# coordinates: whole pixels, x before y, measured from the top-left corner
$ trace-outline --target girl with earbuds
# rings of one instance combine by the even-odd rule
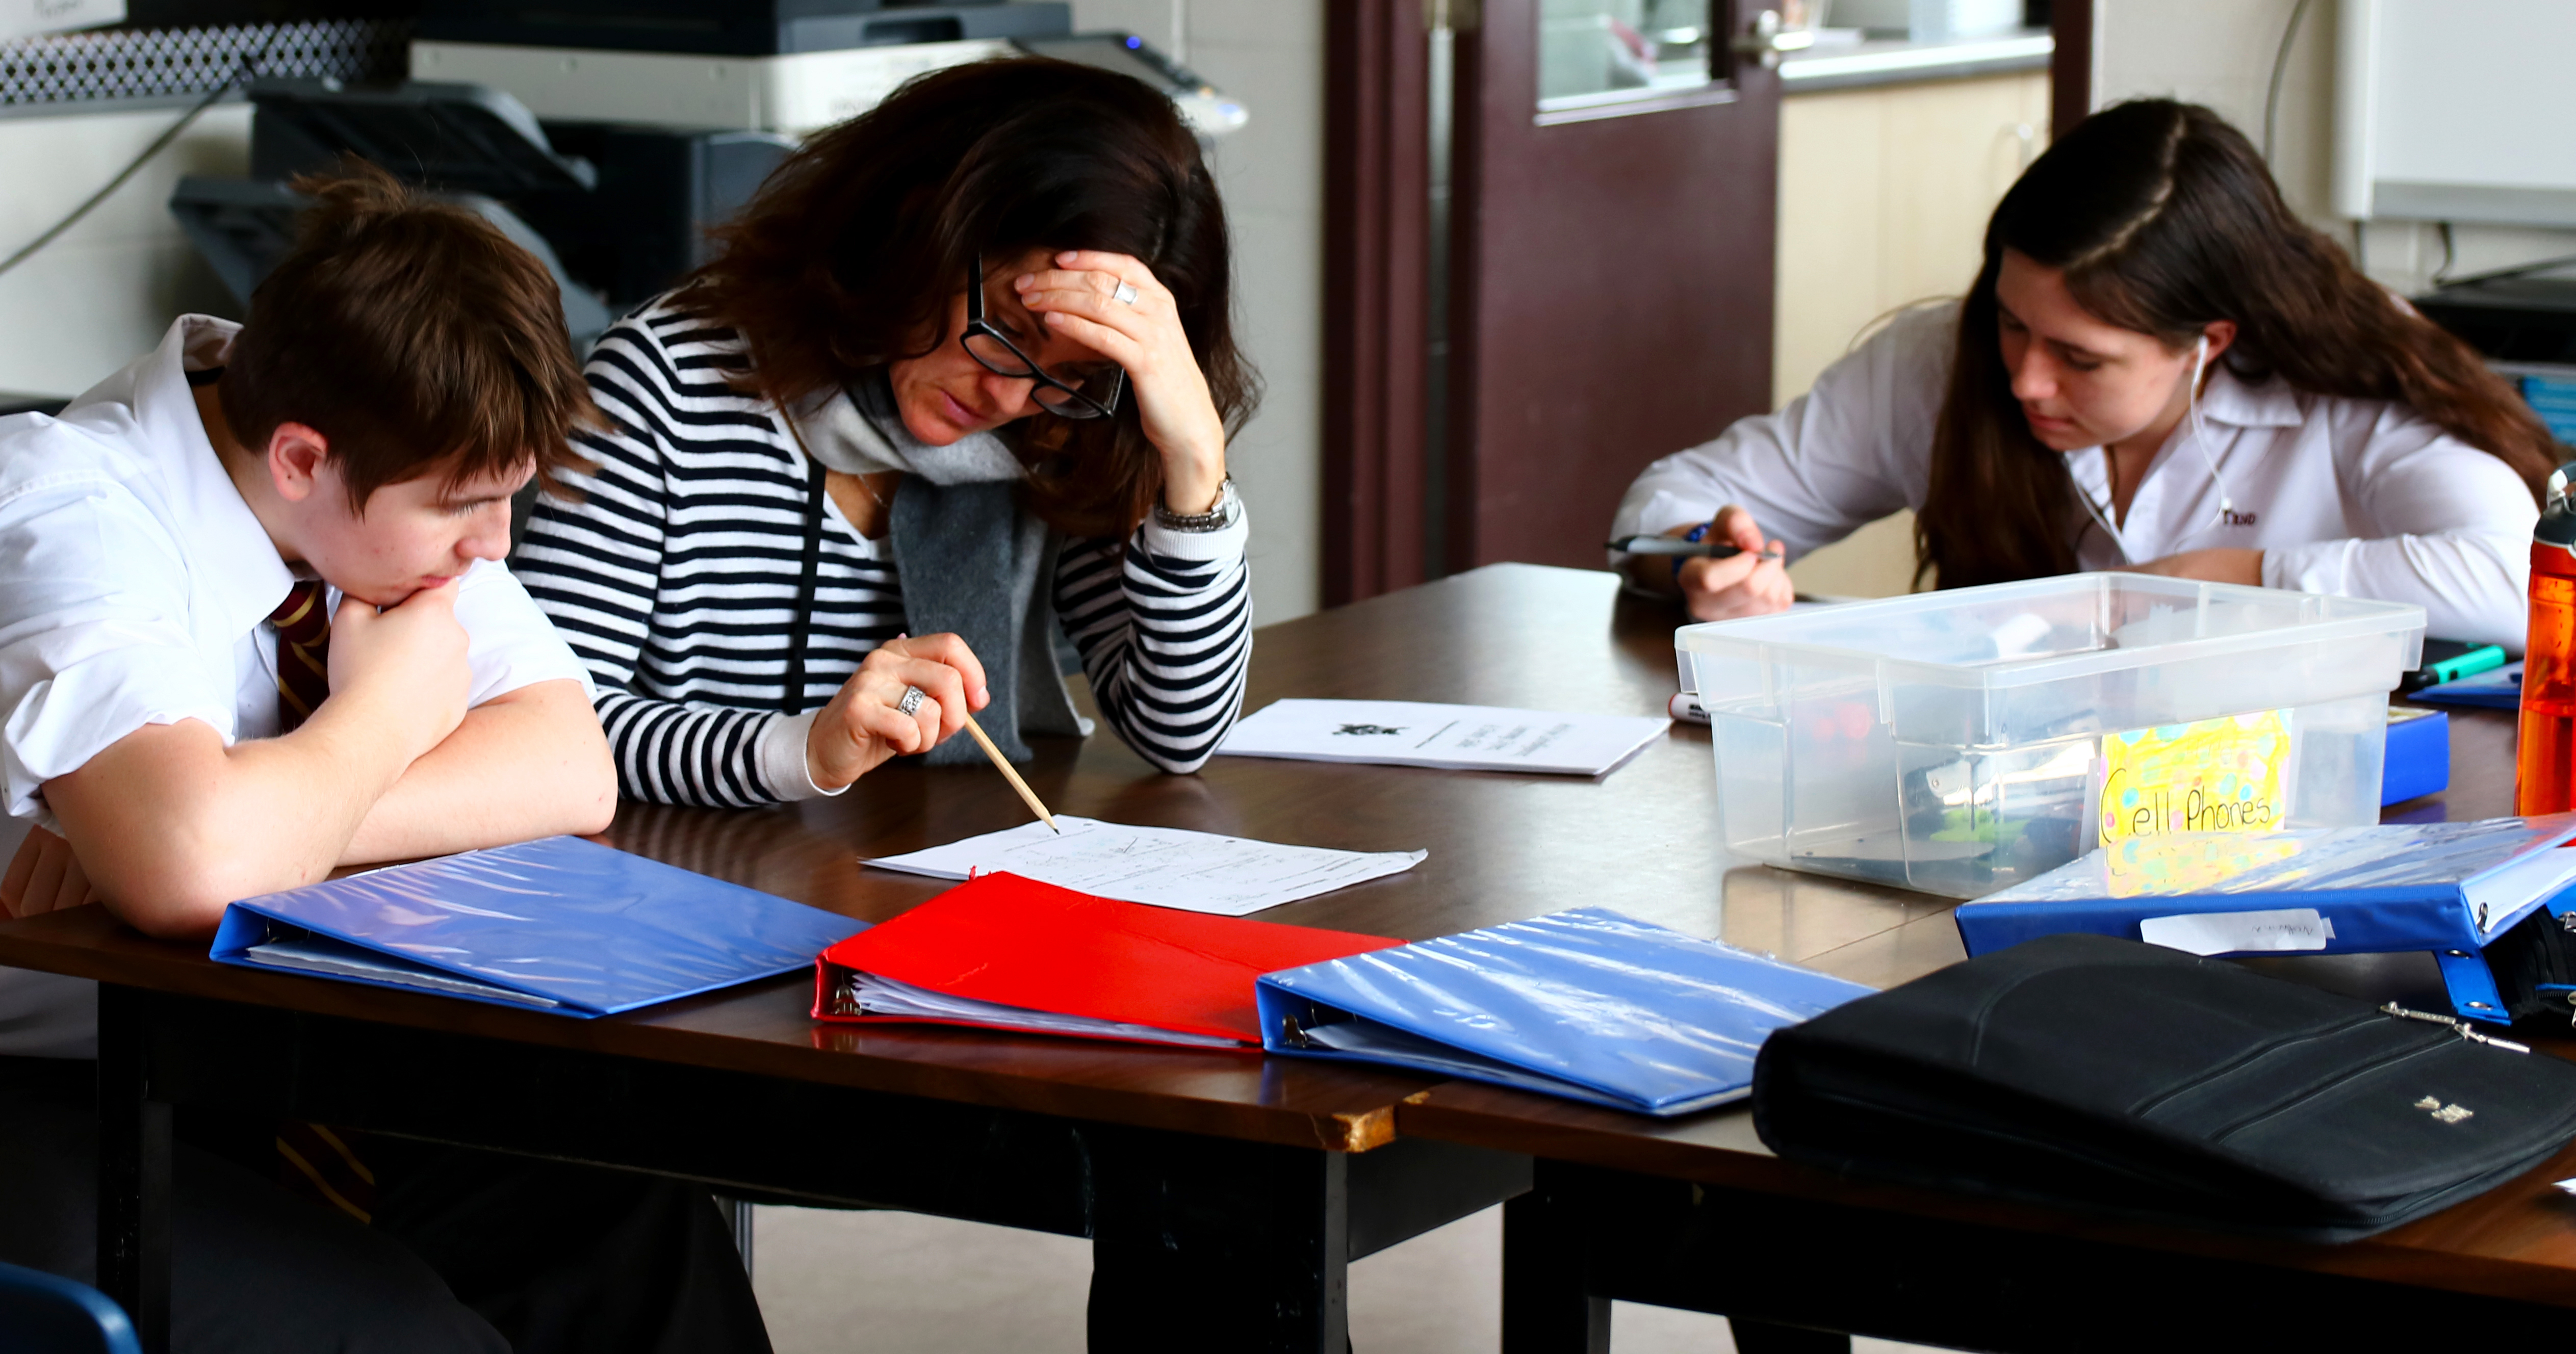
[[[2472,350],[2358,272],[2332,242],[2291,215],[2253,146],[2209,109],[2145,99],[2095,113],[2035,161],[1997,207],[1986,234],[1983,267],[1965,299],[1904,312],[1778,413],[1740,421],[1713,442],[1658,460],[1635,480],[1618,510],[1612,534],[1665,533],[1734,542],[1744,553],[1718,559],[1621,558],[1632,583],[1682,599],[1693,618],[1716,619],[1783,610],[1792,598],[1784,563],[1903,507],[1916,511],[1917,578],[1949,588],[2087,570],[2124,570],[2422,604],[2433,636],[2522,647],[2528,550],[2540,491],[2561,453],[2545,427]]]

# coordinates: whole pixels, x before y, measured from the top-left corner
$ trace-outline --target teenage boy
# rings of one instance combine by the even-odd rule
[[[315,198],[296,247],[256,291],[247,325],[183,316],[156,350],[77,399],[57,418],[0,419],[0,758],[8,813],[34,824],[0,884],[0,903],[17,916],[94,902],[153,936],[203,938],[230,900],[320,880],[333,868],[604,829],[616,784],[583,669],[504,567],[512,493],[570,453],[569,431],[594,419],[545,269],[476,216],[413,197],[380,171],[355,167],[305,185]],[[707,1196],[677,1183],[292,1127],[274,1144],[261,1124],[252,1150],[178,1149],[174,1195],[173,1342],[178,1350],[767,1350],[755,1303]],[[89,984],[0,968],[0,1257],[86,1279],[93,1265],[95,995]]]

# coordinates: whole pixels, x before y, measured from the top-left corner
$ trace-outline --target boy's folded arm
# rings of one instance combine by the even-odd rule
[[[369,864],[506,844],[554,834],[588,834],[605,830],[615,813],[617,782],[607,743],[586,692],[577,680],[555,678],[518,688],[476,706],[443,742],[413,763],[373,804],[338,858],[340,864]]]
[[[303,727],[288,736],[226,745],[220,733],[197,719],[145,726],[119,739],[73,771],[46,781],[43,795],[92,883],[113,914],[150,935],[181,939],[211,932],[230,901],[321,880],[337,864],[366,812],[400,776],[410,759],[399,739],[384,738],[362,703],[327,701]]]

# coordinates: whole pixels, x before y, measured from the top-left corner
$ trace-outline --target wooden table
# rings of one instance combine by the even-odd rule
[[[1730,1313],[1748,1350],[1812,1327],[2035,1349],[2210,1322],[2209,1292],[2363,1293],[2376,1308],[2514,1322],[2576,1299],[2575,1209],[2519,1185],[2355,1247],[2301,1248],[2134,1228],[1841,1181],[1770,1158],[1740,1110],[1665,1122],[1469,1085],[1294,1060],[943,1030],[815,1026],[804,979],[783,979],[605,1020],[582,1021],[210,964],[198,948],[148,942],[89,910],[0,925],[0,962],[102,978],[103,1279],[141,1315],[165,1310],[167,1106],[196,1101],[693,1178],[754,1198],[887,1205],[1094,1238],[1094,1347],[1343,1350],[1342,1273],[1347,1261],[1509,1196],[1506,1338],[1512,1350],[1600,1349],[1613,1296]],[[1430,849],[1417,869],[1263,914],[1266,919],[1420,939],[1590,902],[1883,986],[1960,958],[1947,900],[1729,862],[1716,845],[1707,731],[1682,727],[1602,782],[1221,758],[1196,777],[1159,776],[1110,737],[1042,744],[1029,781],[1058,811],[1360,850]],[[1669,610],[1616,595],[1608,574],[1501,565],[1261,631],[1247,708],[1284,696],[1405,698],[1659,714],[1674,686]],[[945,886],[851,863],[1017,824],[1025,810],[989,770],[887,767],[838,799],[749,813],[624,806],[609,839],[623,848],[862,918],[890,918]],[[2497,812],[2510,777],[2510,721],[2456,718],[2454,813]],[[2065,1285],[2037,1304],[1982,1260]],[[2217,1289],[2156,1288],[2177,1273]]]
[[[1844,1331],[1978,1350],[2173,1349],[2279,1341],[2293,1347],[2393,1348],[2401,1338],[2563,1339],[2576,1309],[2576,1203],[2548,1183],[2576,1174],[2576,1144],[2513,1185],[2374,1238],[2333,1248],[2111,1223],[2078,1215],[1852,1180],[1771,1157],[1742,1107],[1664,1121],[1474,1083],[1450,1082],[1401,1106],[1398,1132],[1537,1157],[1536,1189],[1506,1205],[1505,1354],[1606,1354],[1613,1298],[1730,1315],[1743,1351],[1848,1348]],[[1585,896],[1877,987],[1903,982],[1964,958],[1947,899],[1727,861],[1713,844],[1706,730],[1679,727],[1666,744],[1601,784],[1602,842],[1588,894],[1523,895],[1527,914]],[[2413,822],[2511,813],[2514,723],[2505,713],[2452,711],[2452,789],[2389,814]],[[1588,609],[1614,615],[1608,688],[1658,697],[1669,684],[1671,615],[1623,598],[1614,603],[1597,583]],[[2415,1004],[2447,1007],[2430,956],[2353,956],[2268,964],[2281,975],[2372,995],[2420,992]],[[1563,618],[1569,646],[1582,629],[1570,579],[1476,579],[1462,587],[1519,589]]]

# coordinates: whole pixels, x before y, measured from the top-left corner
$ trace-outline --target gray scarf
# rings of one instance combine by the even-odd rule
[[[792,417],[801,444],[823,468],[857,474],[899,470],[906,477],[892,503],[889,537],[901,582],[908,631],[915,634],[957,633],[984,664],[992,702],[976,721],[1012,761],[1031,759],[1022,734],[1082,736],[1087,733],[1055,664],[1053,578],[1061,541],[1042,521],[1018,511],[1012,488],[1025,472],[1000,437],[975,433],[947,447],[931,447],[913,438],[902,422],[882,372],[840,391],[818,396]],[[957,737],[930,751],[930,765],[978,764],[984,759],[971,740]]]
[[[934,447],[916,440],[901,419],[884,371],[879,370],[840,390],[821,391],[794,415],[805,448],[828,469],[853,474],[869,474],[892,470],[942,486],[1019,480],[1025,472],[1007,445],[990,431],[971,434],[946,447]]]

